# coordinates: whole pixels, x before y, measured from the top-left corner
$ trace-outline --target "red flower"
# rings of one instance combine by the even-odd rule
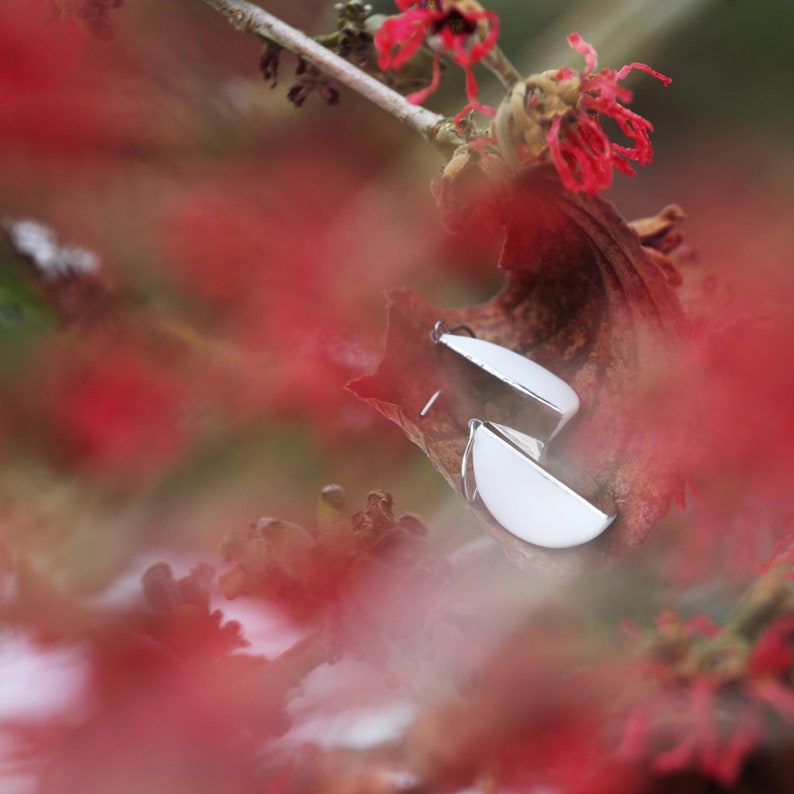
[[[540,161],[549,155],[565,188],[594,195],[611,184],[613,168],[630,175],[635,173],[629,160],[644,165],[650,163],[653,155],[649,134],[653,128],[650,122],[626,106],[633,94],[617,84],[635,69],[645,71],[668,85],[671,80],[642,63],[632,63],[618,70],[604,69],[596,73],[597,56],[593,47],[575,33],[568,37],[568,44],[585,58],[585,70],[580,72],[564,67],[557,71],[534,75],[515,85],[499,112],[496,124],[497,135],[506,157],[519,163]],[[633,145],[625,146],[610,142],[603,128],[600,116],[607,116],[613,119]]]
[[[478,86],[471,67],[480,61],[494,48],[498,34],[498,19],[494,12],[484,10],[475,0],[394,0],[403,13],[385,20],[375,36],[375,45],[379,54],[379,66],[382,71],[399,69],[409,61],[423,43],[427,42],[435,51],[431,84],[426,88],[408,95],[407,99],[414,104],[421,104],[438,86],[440,79],[440,55],[445,52],[455,63],[463,68],[466,75],[466,92],[470,103],[459,116],[472,108],[486,115],[494,115],[496,111],[477,102]]]
[[[633,703],[623,727],[623,740],[617,755],[628,762],[646,762],[655,773],[667,774],[694,770],[728,787],[736,782],[747,759],[755,749],[770,744],[782,728],[788,733],[794,722],[794,690],[790,684],[794,655],[792,644],[794,617],[787,614],[771,620],[755,637],[737,631],[737,612],[720,628],[703,615],[684,623],[673,611],[666,611],[657,618],[656,632],[644,636],[637,630],[629,641],[641,653],[636,668],[625,679],[635,684],[626,688]],[[763,611],[759,597],[769,598],[768,585],[755,592],[755,609]],[[746,611],[753,598],[749,595],[742,608]]]
[[[581,100],[573,113],[554,117],[547,133],[547,139],[552,160],[566,187],[572,190],[581,190],[594,195],[611,183],[613,167],[632,176],[635,172],[628,160],[633,160],[642,166],[652,162],[653,153],[649,133],[654,129],[650,122],[621,103],[631,102],[632,93],[617,84],[635,69],[645,71],[668,85],[672,80],[642,63],[632,63],[616,71],[606,68],[594,74],[597,63],[597,55],[594,48],[575,33],[568,37],[568,44],[585,58],[585,70],[579,74],[564,66],[558,73],[558,81],[579,80]],[[621,130],[634,145],[627,147],[610,142],[603,130],[598,113],[613,118]]]
[[[33,92],[40,92],[60,86],[68,76],[77,62],[84,45],[84,34],[74,23],[54,24],[45,3],[32,0],[7,0],[0,4],[0,104]],[[10,113],[14,116],[19,115],[20,111],[16,105]],[[4,121],[0,125],[4,131],[7,126]],[[33,101],[39,101],[41,96],[36,96]]]
[[[74,360],[55,376],[55,391],[51,395],[52,405],[41,407],[51,413],[51,434],[68,460],[78,464],[94,474],[129,481],[162,471],[178,462],[188,443],[188,437],[182,415],[185,404],[185,388],[172,361],[165,362],[123,345],[115,345],[85,356],[85,360]]]

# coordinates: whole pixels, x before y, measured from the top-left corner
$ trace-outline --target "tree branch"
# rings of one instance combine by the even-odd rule
[[[225,16],[236,29],[271,41],[310,63],[340,83],[355,91],[432,142],[444,146],[456,143],[450,140],[450,130],[445,118],[422,107],[411,104],[400,94],[318,43],[310,37],[290,26],[259,7],[245,0],[202,0],[208,5]]]

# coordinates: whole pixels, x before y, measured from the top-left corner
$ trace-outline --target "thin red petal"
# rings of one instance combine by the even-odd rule
[[[622,80],[633,70],[641,70],[660,80],[667,87],[672,81],[672,79],[661,73],[642,63],[634,62],[633,63],[626,65],[616,72],[616,76],[618,80]]]
[[[477,101],[478,86],[472,70],[470,66],[463,66],[466,77],[466,93],[470,103],[473,108],[483,115],[492,116],[496,116],[496,111],[492,108],[483,105]]]
[[[374,42],[379,55],[379,68],[383,71],[401,68],[416,52],[424,41],[428,25],[426,14],[418,11],[414,11],[398,17],[387,18],[383,23],[375,35]]]
[[[561,118],[557,116],[553,118],[548,132],[546,138],[550,156],[557,172],[564,186],[569,190],[578,191],[580,187],[579,183],[574,179],[570,171],[569,164],[563,156],[560,136]]]
[[[563,184],[567,189],[577,192],[585,192],[590,195],[597,195],[600,189],[607,186],[611,180],[609,169],[604,169],[593,152],[589,151],[578,130],[569,126],[562,132],[562,117],[555,117],[547,136],[551,156]]]
[[[603,130],[596,116],[586,115],[577,120],[576,125],[563,124],[561,117],[557,117],[552,123],[547,139],[552,157],[565,186],[569,189],[594,195],[611,184],[611,173],[613,162],[610,143]]]
[[[584,57],[586,65],[583,75],[587,76],[593,72],[597,65],[597,54],[594,47],[588,43],[577,33],[571,33],[567,39],[569,46]]]
[[[632,166],[628,159],[625,159],[620,156],[612,158],[612,164],[613,168],[628,176],[632,176],[636,175],[636,171]]]
[[[626,104],[631,102],[633,95],[630,90],[618,84],[617,72],[607,69],[603,70],[586,78],[582,90],[583,97],[586,103],[599,101],[609,105],[619,102]]]
[[[422,104],[426,98],[436,91],[440,82],[440,72],[439,55],[437,52],[434,57],[433,66],[433,74],[431,84],[424,89],[409,94],[406,99],[413,104]]]
[[[494,47],[498,38],[499,32],[499,19],[495,12],[488,11],[478,13],[477,17],[488,20],[489,26],[489,32],[486,38],[482,41],[474,45],[471,50],[471,63],[476,63],[488,54]]]

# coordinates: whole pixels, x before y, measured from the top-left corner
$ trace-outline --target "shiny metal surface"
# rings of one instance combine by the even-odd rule
[[[579,410],[579,399],[574,390],[563,380],[529,358],[499,345],[476,338],[443,332],[437,335],[437,343],[443,345],[464,358],[472,364],[528,398],[538,402],[555,416],[549,431],[539,440],[548,443]]]
[[[616,517],[603,512],[544,468],[511,429],[474,419],[470,423],[470,435],[462,463],[463,488],[470,502],[479,497],[496,521],[515,536],[532,544],[548,548],[567,548],[591,541],[605,530]],[[473,473],[474,489],[470,480],[469,467]]]

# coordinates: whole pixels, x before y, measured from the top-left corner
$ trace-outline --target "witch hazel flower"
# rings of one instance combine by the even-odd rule
[[[606,68],[596,72],[597,58],[596,50],[575,32],[568,37],[568,44],[585,59],[585,70],[578,71],[565,67],[535,75],[515,84],[499,108],[494,127],[503,157],[513,168],[550,159],[567,190],[595,195],[611,184],[614,169],[630,175],[635,173],[632,161],[643,167],[652,161],[653,152],[649,134],[653,129],[652,123],[627,107],[633,93],[618,84],[634,70],[644,71],[668,85],[672,80],[644,64],[635,62],[616,70]],[[602,125],[602,117],[612,118],[631,145],[623,145],[610,141]]]
[[[402,13],[386,19],[375,35],[374,42],[379,58],[379,68],[383,71],[402,69],[425,42],[434,52],[432,80],[427,87],[408,95],[407,99],[414,104],[422,104],[438,87],[440,80],[440,58],[443,53],[464,70],[466,78],[466,92],[469,103],[457,116],[456,121],[472,108],[483,114],[493,116],[496,112],[491,108],[483,105],[477,100],[478,86],[471,68],[491,53],[495,47],[499,28],[498,18],[494,12],[485,10],[476,0],[394,0]]]
[[[704,616],[686,622],[670,610],[658,617],[655,630],[645,634],[635,629],[627,637],[636,654],[634,668],[626,677],[627,708],[618,755],[622,760],[647,765],[656,774],[695,772],[728,787],[736,784],[748,759],[755,751],[775,746],[782,734],[788,742],[794,733],[794,596],[789,589],[783,570],[779,569],[758,580],[734,613],[719,627]]]

